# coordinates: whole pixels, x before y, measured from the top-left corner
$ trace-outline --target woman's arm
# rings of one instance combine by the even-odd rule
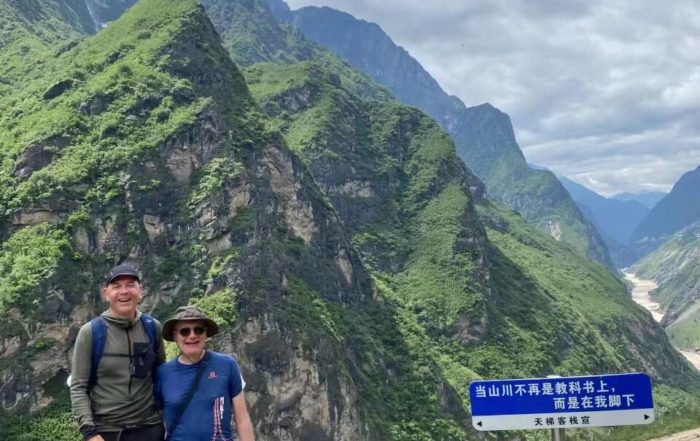
[[[239,441],[254,441],[254,435],[253,426],[249,416],[245,399],[244,392],[241,392],[232,399],[235,423]]]

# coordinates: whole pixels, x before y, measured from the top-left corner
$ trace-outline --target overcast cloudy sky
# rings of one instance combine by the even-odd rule
[[[510,115],[520,144],[529,162],[547,167],[606,195],[627,191],[657,190],[668,191],[683,173],[700,166],[700,2],[675,0],[453,0],[289,0],[292,10],[308,5],[327,5],[380,25],[396,43],[408,50],[438,81],[447,92],[456,95],[469,106],[489,102]]]

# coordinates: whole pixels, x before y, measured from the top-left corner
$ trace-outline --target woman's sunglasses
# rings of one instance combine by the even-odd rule
[[[194,328],[186,327],[180,328],[178,332],[182,337],[188,337],[192,331],[193,331],[196,336],[200,336],[205,333],[206,329],[205,327],[201,326],[195,326]]]

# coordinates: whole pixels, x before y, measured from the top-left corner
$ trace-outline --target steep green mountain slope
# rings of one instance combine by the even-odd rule
[[[694,170],[685,173],[674,186],[669,194],[664,197],[639,224],[632,235],[632,240],[639,249],[645,254],[662,244],[675,233],[688,226],[700,220],[700,200],[697,195],[700,187],[700,166]]]
[[[638,276],[655,280],[659,287],[653,292],[653,296],[661,305],[665,312],[662,324],[666,328],[670,338],[677,347],[692,350],[700,348],[700,334],[697,323],[700,318],[699,304],[700,296],[700,224],[685,229],[675,235],[663,245],[635,265],[631,268]]]
[[[487,185],[488,193],[514,210],[522,214],[524,218],[557,239],[570,244],[585,256],[602,263],[614,270],[604,243],[596,229],[582,214],[566,190],[551,171],[530,168],[516,142],[509,116],[488,104],[484,104],[466,109],[465,122],[455,129],[453,136],[456,141],[458,153],[470,167]]]
[[[330,49],[371,78],[389,88],[396,98],[407,104],[415,106],[432,116],[448,131],[454,140],[459,155],[476,175],[485,182],[489,195],[521,213],[525,218],[557,239],[571,244],[584,255],[614,269],[603,240],[593,226],[581,213],[554,175],[550,171],[530,169],[516,142],[508,116],[487,104],[468,108],[457,98],[446,94],[423,67],[403,49],[397,46],[377,25],[356,19],[348,14],[329,8],[308,7],[289,12],[281,0],[268,0],[271,9],[276,12],[280,20],[289,20],[311,39]]]
[[[17,88],[22,86],[31,79],[41,74],[45,61],[72,44],[89,30],[90,25],[82,20],[76,13],[62,2],[51,0],[15,2],[6,1],[0,2],[0,98]]]

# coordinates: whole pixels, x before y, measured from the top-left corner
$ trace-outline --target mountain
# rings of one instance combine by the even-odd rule
[[[700,182],[700,166],[694,170],[685,173],[674,186],[669,194],[664,197],[639,224],[635,229],[631,239],[638,248],[647,252],[657,247],[675,233],[700,220],[700,200],[699,196]]]
[[[486,184],[489,195],[521,213],[525,218],[557,239],[569,243],[586,256],[614,268],[602,239],[590,222],[585,219],[552,172],[532,169],[528,166],[514,136],[509,117],[489,104],[468,108],[457,98],[446,94],[439,85],[408,52],[398,46],[375,24],[356,19],[350,15],[327,7],[307,7],[291,12],[281,6],[279,0],[267,0],[269,7],[281,21],[290,21],[308,37],[338,54],[349,63],[377,82],[384,85],[400,100],[406,104],[417,107],[433,117],[448,131],[454,140],[459,154],[471,170]]]
[[[559,179],[578,206],[581,211],[596,227],[604,239],[616,267],[621,268],[629,266],[637,260],[632,249],[628,245],[631,234],[635,227],[649,212],[648,208],[636,200],[630,200],[626,201],[606,198],[579,184],[564,177],[559,177]]]
[[[530,226],[516,213],[485,198],[484,187],[457,156],[453,141],[430,116],[392,100],[385,90],[318,46],[309,59],[234,64],[234,45],[220,39],[219,27],[235,19],[225,14],[207,16],[194,0],[144,0],[92,37],[85,37],[42,62],[44,67],[0,98],[0,222],[0,310],[4,319],[0,334],[0,439],[74,441],[77,433],[67,410],[66,376],[70,350],[79,326],[102,309],[98,293],[102,274],[116,262],[127,260],[141,267],[148,292],[141,308],[163,319],[182,303],[195,302],[220,322],[221,333],[209,343],[215,348],[238,356],[258,440],[405,440],[416,439],[475,440],[481,437],[470,426],[467,386],[472,379],[635,371],[649,372],[654,378],[656,404],[666,417],[654,430],[633,428],[585,433],[587,438],[636,439],[696,423],[700,406],[700,377],[669,344],[661,328],[629,298],[624,285],[606,269]],[[274,40],[296,45],[291,33],[253,0],[234,1],[237,13],[261,25],[231,33],[228,38],[252,42],[241,58],[264,53]],[[531,440],[531,434],[515,433],[511,436]],[[304,54],[300,47],[289,47],[289,53]]]
[[[379,293],[357,256],[336,213],[313,182],[311,175],[276,132],[268,131],[240,73],[227,54],[204,11],[194,1],[152,0],[140,2],[107,28],[53,58],[27,87],[10,92],[0,100],[2,163],[0,281],[0,309],[5,320],[0,335],[0,440],[74,440],[77,434],[68,411],[68,390],[64,387],[72,344],[80,325],[104,308],[97,295],[103,273],[113,264],[126,259],[138,265],[146,278],[147,296],[143,308],[164,319],[180,304],[195,301],[218,317],[225,330],[217,346],[238,357],[247,380],[257,426],[270,439],[306,439],[333,432],[355,439],[365,439],[367,430],[354,378],[357,364],[384,383],[387,365],[411,366],[400,359],[391,361],[372,350],[356,351],[346,335],[370,340],[373,331],[356,328],[371,319],[381,324],[383,336],[393,339],[398,352],[403,345],[391,308],[375,301]],[[314,417],[289,425],[301,406]],[[335,412],[319,422],[316,416],[331,409]],[[449,403],[449,387],[440,396]],[[23,416],[34,410],[32,420]]]
[[[579,256],[571,247],[534,230],[515,213],[486,199],[483,186],[457,159],[454,145],[436,124],[419,111],[377,98],[354,84],[347,65],[329,62],[328,54],[320,53],[319,57],[292,62],[262,61],[242,66],[253,97],[311,171],[317,183],[352,234],[352,241],[366,267],[401,313],[404,334],[423,349],[409,354],[422,366],[432,366],[460,396],[462,408],[467,411],[466,386],[471,378],[521,377],[554,372],[609,372],[627,369],[659,372],[667,385],[693,374],[668,344],[665,336],[649,315],[632,303],[623,284],[604,268]],[[431,439],[446,436],[440,427],[453,427],[444,414],[430,414],[435,405],[428,402],[423,411],[397,406],[392,390],[362,389],[372,410],[398,440],[415,434]],[[256,41],[261,35],[244,35],[251,30],[241,28],[237,41]],[[241,18],[255,10],[248,2],[238,1]],[[225,16],[211,16],[216,27],[229,26]],[[422,415],[410,427],[406,426],[405,415]],[[622,439],[642,439],[649,432],[638,431]],[[279,22],[278,33],[296,32]],[[273,28],[272,16],[264,18],[266,31]],[[219,0],[204,2],[209,11]]]
[[[672,342],[678,347],[693,351],[700,348],[700,333],[697,329],[697,323],[700,319],[700,224],[696,224],[675,234],[672,238],[632,267],[631,271],[635,272],[639,277],[655,280],[659,287],[653,292],[653,298],[660,303],[665,314],[661,324],[666,328]]]
[[[633,193],[620,193],[615,195],[610,198],[623,201],[637,201],[641,203],[646,206],[650,210],[654,208],[654,206],[668,193],[661,192],[657,192],[645,191],[647,192]]]

